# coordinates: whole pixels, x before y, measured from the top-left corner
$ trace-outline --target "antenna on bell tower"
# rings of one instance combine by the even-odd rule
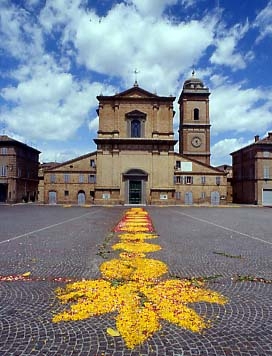
[[[137,76],[137,74],[140,72],[135,68],[134,72],[135,78],[134,87],[138,87]]]

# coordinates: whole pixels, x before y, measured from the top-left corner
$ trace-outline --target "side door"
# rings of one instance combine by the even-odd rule
[[[185,195],[185,204],[188,205],[192,205],[193,203],[193,193],[191,192],[186,192]]]
[[[79,192],[78,195],[78,205],[84,205],[86,200],[85,195],[85,193],[83,192]]]
[[[215,192],[211,192],[211,205],[219,205],[220,203],[220,193],[217,191],[213,191]]]
[[[54,191],[49,191],[49,204],[56,204],[57,202],[57,193]]]

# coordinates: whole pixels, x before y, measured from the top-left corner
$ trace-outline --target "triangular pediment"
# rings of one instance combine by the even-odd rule
[[[146,117],[146,114],[138,110],[135,110],[131,111],[127,113],[126,114],[127,117]]]
[[[159,95],[150,92],[136,85],[131,88],[124,91],[111,96],[105,96],[101,94],[101,95],[97,96],[97,98],[100,102],[107,101],[117,100],[138,99],[147,99],[151,101],[166,101],[173,102],[176,98],[172,96],[167,97],[161,96],[157,96]]]
[[[159,97],[155,94],[149,92],[137,86],[135,86],[123,92],[122,92],[115,95],[115,97],[122,98],[157,98]]]

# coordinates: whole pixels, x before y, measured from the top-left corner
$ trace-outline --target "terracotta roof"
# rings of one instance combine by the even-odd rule
[[[264,137],[266,138],[260,139],[259,140],[259,136],[255,136],[255,142],[252,143],[237,150],[229,154],[233,155],[235,153],[251,147],[256,146],[268,145],[272,145],[272,132],[270,132],[269,131],[268,136]]]
[[[10,141],[19,142],[15,140],[6,135],[0,135],[0,141]]]
[[[0,143],[3,142],[5,142],[7,144],[17,146],[22,146],[29,149],[33,150],[39,153],[41,153],[42,152],[38,150],[30,146],[29,146],[26,144],[11,138],[12,137],[10,137],[6,135],[0,135]]]

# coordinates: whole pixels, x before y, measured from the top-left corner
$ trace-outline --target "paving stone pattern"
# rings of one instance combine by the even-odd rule
[[[96,207],[86,208],[74,207],[22,205],[10,206],[4,205],[0,207],[0,276],[17,275],[31,271],[31,281],[0,281],[0,356],[38,355],[55,356],[125,356],[129,355],[188,356],[272,356],[272,284],[259,281],[255,282],[248,281],[236,282],[236,276],[253,276],[272,281],[272,208],[223,208],[147,207],[156,229],[160,236],[156,242],[162,246],[162,250],[149,256],[164,261],[169,266],[169,277],[184,278],[203,277],[207,279],[207,288],[217,291],[229,298],[229,302],[225,305],[198,303],[191,305],[200,315],[212,321],[212,325],[201,334],[196,334],[162,320],[162,329],[142,345],[132,350],[127,349],[121,337],[111,337],[105,332],[108,327],[115,327],[114,315],[105,315],[81,321],[60,323],[55,324],[51,322],[52,314],[63,310],[54,293],[55,288],[66,285],[53,278],[94,279],[100,276],[99,265],[104,261],[103,257],[112,258],[116,252],[108,252],[114,237],[111,231],[113,227],[120,219],[126,207]],[[110,246],[102,245],[106,240]]]

